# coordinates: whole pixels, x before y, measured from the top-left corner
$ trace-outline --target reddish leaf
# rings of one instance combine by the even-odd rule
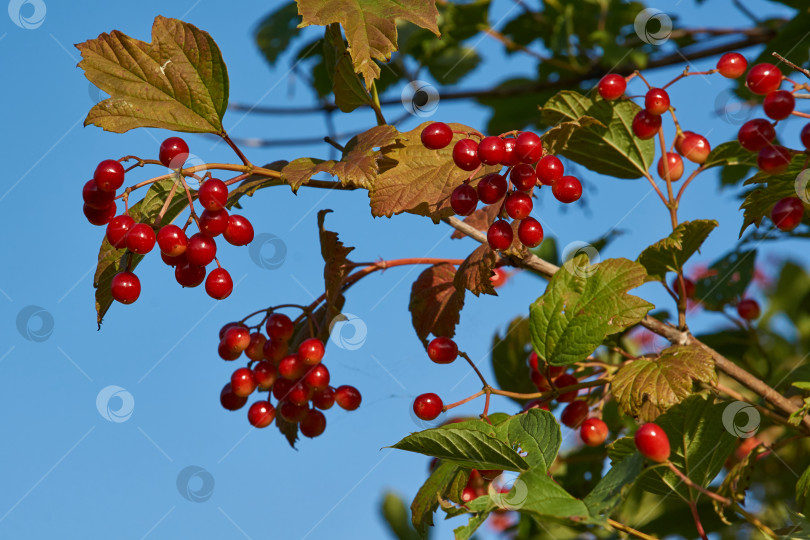
[[[482,293],[498,296],[489,278],[493,275],[493,269],[497,261],[497,255],[488,245],[482,244],[469,255],[459,267],[454,279],[454,284],[459,290],[467,289],[477,296]]]
[[[456,272],[455,266],[448,263],[441,263],[430,267],[423,271],[412,287],[409,309],[412,315],[412,322],[418,336],[426,347],[427,337],[431,333],[436,336],[454,337],[455,327],[460,319],[460,312],[464,303],[464,290],[458,290],[453,283]]]
[[[501,201],[479,208],[471,214],[463,219],[463,222],[474,227],[479,231],[486,232],[497,216],[502,204],[502,198]],[[464,238],[466,235],[456,229],[451,236],[452,239],[457,239]]]
[[[348,261],[347,256],[355,248],[345,246],[338,238],[338,233],[324,229],[325,215],[332,210],[321,210],[318,214],[318,223],[322,257],[325,261],[324,272],[326,299],[326,309],[324,322],[328,325],[335,315],[339,313],[343,303],[343,294],[341,288],[342,282],[347,272],[345,265]]]

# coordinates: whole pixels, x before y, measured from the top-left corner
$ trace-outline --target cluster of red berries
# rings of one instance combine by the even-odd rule
[[[244,353],[249,360],[247,366],[236,369],[220,393],[220,402],[225,409],[233,411],[243,407],[252,393],[257,390],[268,392],[267,399],[254,402],[248,409],[248,420],[254,427],[263,428],[271,424],[277,412],[286,422],[297,423],[303,436],[312,438],[324,433],[327,421],[321,410],[330,409],[335,402],[343,409],[351,411],[357,409],[361,402],[361,395],[356,388],[346,385],[335,388],[330,385],[330,372],[322,362],[325,351],[324,343],[315,337],[303,341],[295,353],[289,353],[289,342],[294,332],[294,322],[282,313],[271,313],[264,324],[267,337],[259,331],[262,323],[252,329],[241,323],[234,322],[225,325],[220,331],[219,356],[226,361],[236,360]],[[270,394],[277,400],[275,407],[270,403]]]
[[[188,238],[185,229],[172,224],[163,226],[156,232],[152,224],[138,223],[126,212],[116,216],[116,190],[124,184],[125,170],[119,161],[105,159],[98,166],[92,179],[83,188],[84,212],[90,223],[99,226],[107,224],[106,238],[113,247],[127,250],[133,254],[146,255],[158,244],[163,262],[175,269],[175,279],[182,287],[197,287],[205,280],[205,291],[213,298],[220,300],[230,295],[233,289],[233,282],[229,272],[219,266],[206,275],[206,266],[216,260],[217,247],[215,237],[222,235],[228,243],[237,246],[248,245],[254,239],[254,229],[247,218],[227,211],[228,186],[217,178],[208,178],[202,184],[197,194],[198,200],[204,209],[198,220],[199,232]],[[130,305],[140,296],[141,287],[139,278],[131,271],[123,271],[114,276],[111,286],[112,297],[119,302]],[[162,164],[173,169],[182,168],[188,158],[189,150],[185,140],[171,136],[160,145],[159,159]]]
[[[450,200],[451,207],[457,215],[468,216],[476,209],[479,201],[485,204],[500,204],[499,217],[489,228],[487,236],[490,247],[496,250],[506,250],[513,244],[514,232],[505,216],[519,222],[517,229],[518,238],[524,246],[537,247],[543,240],[543,229],[539,221],[530,215],[533,208],[533,188],[549,185],[555,198],[562,203],[572,203],[581,197],[582,185],[576,177],[564,174],[563,164],[556,156],[544,153],[541,139],[534,132],[515,132],[516,136],[486,136],[477,142],[469,137],[456,141],[452,152],[454,164],[460,169],[471,172],[470,177],[453,190]],[[446,123],[435,122],[425,127],[421,134],[421,141],[426,148],[433,150],[444,148],[452,141],[454,132]],[[493,172],[483,177],[475,189],[469,182],[482,165],[507,167],[503,174]]]

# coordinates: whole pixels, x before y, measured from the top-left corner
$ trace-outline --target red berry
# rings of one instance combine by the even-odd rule
[[[757,319],[760,315],[760,308],[758,302],[753,299],[743,299],[738,302],[736,307],[739,316],[745,320],[752,320]]]
[[[237,246],[243,246],[249,244],[254,239],[254,230],[249,220],[241,215],[232,214],[228,218],[227,225],[223,234],[226,241],[231,244]]]
[[[802,144],[806,149],[810,149],[810,123],[807,123],[802,129],[800,133],[800,139]]]
[[[119,161],[107,159],[101,162],[97,167],[94,173],[93,179],[100,190],[108,192],[114,192],[124,184],[125,171],[124,168]]]
[[[529,191],[536,185],[537,177],[534,168],[528,164],[520,163],[513,167],[510,173],[510,179],[516,190]]]
[[[188,239],[188,245],[185,254],[188,262],[195,265],[204,267],[213,261],[216,255],[216,243],[214,239],[206,236],[201,233],[197,233]]]
[[[738,132],[738,140],[745,149],[756,152],[769,145],[775,139],[775,130],[772,124],[768,121],[764,119],[754,119],[743,124]]]
[[[442,122],[434,122],[425,127],[421,133],[421,141],[424,146],[429,149],[434,150],[440,149],[446,147],[452,141],[453,135],[451,128],[446,124]]]
[[[264,428],[271,424],[275,416],[275,408],[267,401],[258,401],[251,405],[248,411],[248,420],[255,428]]]
[[[294,330],[294,326],[289,317],[281,313],[273,313],[268,316],[266,323],[266,332],[271,340],[282,341],[287,341],[292,337]]]
[[[346,410],[352,411],[359,407],[362,398],[360,392],[354,387],[347,385],[343,385],[335,389],[334,396],[335,400],[340,407]]]
[[[126,247],[126,237],[129,230],[135,223],[133,218],[126,214],[122,214],[111,219],[107,226],[106,233],[107,239],[112,246],[116,248],[121,249]]]
[[[539,221],[532,217],[527,217],[521,221],[518,227],[518,237],[521,243],[527,247],[534,248],[542,243],[544,236],[543,229]]]
[[[216,268],[209,273],[206,279],[205,286],[206,293],[211,297],[217,300],[222,300],[228,297],[231,293],[233,289],[233,281],[228,271],[222,268]]]
[[[89,180],[83,187],[82,195],[84,203],[88,206],[95,209],[107,209],[114,200],[115,198],[115,191],[101,191],[94,180]]]
[[[247,400],[247,397],[242,397],[235,395],[232,391],[230,383],[226,383],[221,391],[220,398],[221,405],[227,410],[233,411],[239,409],[244,406]]]
[[[457,215],[466,216],[472,213],[476,208],[478,201],[478,195],[475,189],[468,184],[461,184],[452,191],[450,203],[453,210]]]
[[[568,404],[563,410],[560,418],[563,425],[573,429],[578,427],[584,420],[587,417],[589,410],[588,404],[582,400],[575,400]]]
[[[553,378],[557,377],[565,372],[566,368],[565,366],[558,366],[546,365],[546,371],[549,377]]]
[[[670,99],[666,90],[659,88],[652,88],[645,94],[645,108],[648,113],[655,115],[661,115],[670,109]]]
[[[210,178],[202,183],[198,192],[198,200],[205,209],[214,211],[224,209],[227,202],[228,194],[228,189],[224,182],[215,178]]]
[[[285,399],[289,394],[292,390],[296,383],[290,380],[282,378],[278,378],[272,387],[272,391],[273,395],[277,400],[281,401]]]
[[[86,204],[83,205],[83,212],[88,221],[93,225],[99,226],[106,225],[116,214],[117,208],[115,202],[111,202],[110,205],[101,209],[92,208]]]
[[[296,405],[305,406],[308,402],[311,394],[310,390],[301,383],[297,382],[292,386],[287,395],[287,400]]]
[[[523,408],[523,411],[527,411],[534,408],[539,408],[545,410],[550,410],[549,402],[544,402],[539,398],[534,400],[533,400],[526,403]]]
[[[452,155],[455,165],[459,168],[466,171],[472,171],[480,166],[480,161],[477,154],[477,150],[478,144],[471,139],[461,139],[454,146]]]
[[[161,251],[160,254],[163,261],[166,265],[170,266],[175,267],[186,262],[186,259],[184,253],[178,256],[172,257],[167,255]]]
[[[777,90],[781,84],[782,80],[782,73],[775,65],[768,63],[760,63],[752,67],[746,78],[746,84],[751,92],[760,95],[765,95]]]
[[[539,136],[532,132],[521,132],[518,136],[516,140],[515,152],[517,157],[520,162],[530,164],[536,163],[542,156],[543,151],[542,142]]]
[[[175,169],[181,168],[185,163],[188,158],[189,150],[188,146],[182,138],[176,137],[169,137],[161,143],[159,151],[159,160],[164,166]]]
[[[687,278],[684,278],[684,285],[686,294],[686,298],[692,298],[696,291],[695,285],[693,281]],[[671,286],[674,291],[679,295],[681,294],[681,289],[679,280],[678,280],[677,275],[672,281]]]
[[[303,378],[303,383],[311,390],[315,392],[323,391],[329,387],[330,377],[330,373],[324,364],[318,364],[310,369]]]
[[[661,127],[661,116],[652,114],[645,109],[638,112],[632,122],[632,130],[637,137],[643,140],[651,139],[655,136]]]
[[[300,359],[298,355],[291,354],[284,357],[280,362],[278,368],[279,375],[288,380],[296,380],[301,378],[307,371],[307,365]]]
[[[258,388],[261,390],[267,390],[271,388],[275,382],[278,376],[276,367],[271,362],[265,361],[259,361],[253,369],[253,376]]]
[[[201,233],[212,238],[217,236],[223,233],[228,225],[228,221],[229,215],[227,210],[223,209],[221,210],[213,211],[207,210],[203,211],[199,218],[199,228]]]
[[[244,327],[246,328],[244,324],[237,322],[233,321],[223,325],[219,331],[219,339],[223,339],[226,333],[230,328],[237,327]]]
[[[532,369],[530,372],[530,377],[533,383],[538,390],[538,391],[543,392],[550,390],[551,386],[549,381],[539,370]]]
[[[500,200],[505,195],[507,188],[507,182],[505,177],[499,174],[488,174],[478,183],[477,190],[477,197],[485,204],[492,204]]]
[[[157,234],[157,242],[161,252],[171,257],[175,257],[185,253],[188,243],[188,239],[184,231],[176,225],[170,224],[162,227]]]
[[[556,388],[562,388],[578,384],[577,378],[570,374],[562,374],[553,381]],[[555,399],[560,402],[571,402],[575,400],[578,394],[578,390],[575,390],[562,394]]]
[[[440,397],[434,393],[426,393],[418,396],[413,403],[413,410],[417,417],[423,420],[428,421],[433,420],[441,414],[443,406],[443,403]]]
[[[687,159],[695,163],[703,164],[711,151],[711,147],[707,139],[701,135],[690,132],[684,132],[684,136],[681,142],[679,152]]]
[[[542,184],[548,185],[552,185],[564,176],[564,167],[561,161],[555,155],[546,155],[537,163],[536,172],[536,176]]]
[[[634,437],[636,447],[643,456],[653,461],[660,463],[667,461],[670,455],[670,444],[666,433],[657,425],[653,423],[648,423],[641,426],[637,431]]]
[[[533,203],[531,197],[525,193],[520,191],[515,191],[506,198],[505,205],[506,212],[512,219],[519,220],[523,219],[529,216],[533,207]]]
[[[499,288],[503,286],[509,278],[509,274],[501,268],[496,268],[493,270],[493,274],[490,278],[491,285],[495,288]]]
[[[723,77],[732,79],[737,78],[743,74],[746,71],[748,63],[744,56],[735,52],[729,52],[731,53],[726,53],[718,60],[716,68]]]
[[[200,285],[204,281],[206,273],[205,267],[196,265],[195,265],[187,261],[179,264],[175,267],[175,277],[177,282],[184,287],[195,287]]]
[[[531,352],[527,359],[527,363],[531,369],[535,370],[539,370],[538,365],[539,360],[536,352],[535,351],[531,351]]]
[[[312,438],[319,436],[324,432],[326,425],[326,420],[324,414],[315,409],[309,409],[303,418],[300,423],[300,428],[301,434],[307,437]]]
[[[682,148],[682,144],[685,138],[690,135],[695,133],[691,131],[684,131],[677,134],[675,140],[674,146],[676,151],[683,156],[684,153]]]
[[[278,367],[279,362],[288,354],[288,345],[287,341],[281,341],[270,339],[265,342],[262,353],[263,352],[263,357]]]
[[[598,85],[598,91],[601,97],[606,100],[614,100],[622,96],[626,89],[626,80],[623,76],[616,74],[608,74],[601,79]]]
[[[226,348],[240,354],[247,349],[250,344],[250,331],[245,327],[238,324],[227,329],[224,333],[221,341]]]
[[[311,399],[314,406],[322,410],[327,410],[331,408],[335,401],[335,390],[331,387],[327,387],[326,389],[316,392],[314,392]]]
[[[668,152],[667,154],[668,176],[664,166],[665,162],[663,157],[658,160],[657,170],[660,177],[665,180],[676,181],[680,179],[684,171],[683,162],[680,155],[674,152]]]
[[[762,171],[771,174],[778,174],[784,172],[789,166],[792,156],[790,151],[782,146],[774,145],[764,147],[760,150],[757,159],[757,165]]]
[[[498,165],[504,157],[505,149],[503,140],[499,137],[495,136],[487,136],[482,139],[477,148],[477,156],[480,161],[487,165]]]
[[[492,249],[499,250],[505,250],[509,248],[513,241],[513,231],[509,223],[502,219],[497,219],[490,227],[487,233],[487,237],[488,243]]]
[[[301,343],[298,349],[298,356],[306,366],[313,366],[321,362],[325,352],[325,347],[323,342],[317,338],[308,338]]]
[[[437,337],[430,342],[427,348],[428,357],[435,363],[440,364],[448,364],[453,362],[458,356],[458,348],[456,343],[451,339],[447,337]]]
[[[795,108],[795,100],[794,96],[791,92],[784,90],[777,90],[767,94],[763,102],[763,109],[767,117],[776,120],[782,120],[788,118]]]
[[[246,367],[242,367],[235,370],[231,376],[231,387],[234,394],[241,397],[248,397],[256,388],[256,382],[254,378],[252,370]]]
[[[143,223],[137,223],[131,226],[126,237],[126,247],[135,254],[146,254],[152,250],[156,241],[156,236],[154,231],[151,226]]]
[[[512,138],[503,139],[504,145],[504,156],[501,161],[501,165],[507,166],[508,167],[513,166],[519,163],[518,157],[515,152],[516,139]]]
[[[588,446],[594,447],[603,444],[607,437],[608,433],[608,429],[607,425],[603,420],[596,418],[588,418],[583,423],[580,430],[580,436],[584,443]]]
[[[299,405],[288,401],[284,401],[279,404],[279,413],[287,422],[297,423],[301,421],[305,416],[308,410],[307,405]]]
[[[575,176],[563,176],[559,181],[555,182],[552,188],[552,193],[557,200],[563,203],[571,203],[576,201],[581,197],[582,191],[582,187],[580,182]]]
[[[770,216],[772,221],[777,228],[784,231],[790,231],[796,228],[800,224],[804,214],[804,206],[801,200],[796,197],[788,197],[782,199],[775,204],[771,211]]]
[[[230,361],[236,360],[241,355],[241,351],[230,349],[224,341],[220,341],[218,348],[218,354],[223,360]]]
[[[111,282],[111,293],[113,298],[117,301],[124,304],[130,304],[136,301],[139,296],[141,291],[141,287],[139,279],[133,272],[120,272],[114,276]]]

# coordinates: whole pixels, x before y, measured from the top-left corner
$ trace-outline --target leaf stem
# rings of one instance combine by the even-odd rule
[[[219,134],[222,139],[230,146],[246,166],[252,166],[251,162],[248,159],[241,150],[231,139],[227,133],[223,129],[223,132]]]
[[[701,486],[693,481],[675,466],[671,461],[667,461],[666,465],[689,487],[696,490],[714,500],[726,506],[732,506],[733,501]]]
[[[173,199],[179,184],[179,179],[176,179],[172,186],[162,207],[153,225],[153,229],[159,227],[163,217],[164,217],[167,210]]]
[[[615,520],[609,517],[607,521],[610,525],[610,526],[619,531],[624,532],[631,535],[644,540],[659,540],[658,538],[647,534],[632,528]]]
[[[492,392],[492,387],[491,387],[475,364],[469,357],[465,352],[460,351],[458,354],[461,357],[465,359],[475,372],[481,381],[484,387],[485,391],[488,389]]]

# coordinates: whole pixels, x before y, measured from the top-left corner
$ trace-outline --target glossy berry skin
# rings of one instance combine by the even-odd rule
[[[159,160],[164,166],[175,169],[182,167],[188,158],[189,148],[185,141],[181,138],[177,137],[169,137],[161,143],[159,151]]]
[[[133,272],[120,272],[113,277],[111,284],[111,293],[113,298],[117,301],[124,304],[130,304],[136,301],[139,296],[141,291],[141,287],[139,279]]]
[[[552,185],[563,177],[564,173],[564,167],[561,161],[555,155],[546,155],[537,163],[536,170],[537,179],[544,185]]]
[[[221,340],[222,344],[230,350],[240,354],[248,348],[251,339],[249,330],[245,327],[240,325],[236,325],[229,328],[225,331]]]
[[[125,170],[119,161],[107,159],[99,163],[94,173],[93,178],[99,190],[107,192],[114,192],[123,185],[125,176]]]
[[[616,74],[608,74],[603,77],[598,84],[598,92],[603,99],[608,100],[616,100],[624,94],[627,85],[626,80],[623,76]]]
[[[246,367],[236,369],[232,374],[230,383],[233,393],[238,396],[243,397],[249,396],[256,388],[256,382],[254,378],[252,370]]]
[[[740,77],[747,69],[748,63],[744,56],[735,52],[730,52],[722,55],[718,61],[716,67],[719,73],[725,78],[734,79]]]
[[[563,366],[558,366],[546,365],[546,371],[551,378],[555,378],[564,373],[567,367]]]
[[[763,110],[768,117],[774,120],[782,120],[788,118],[795,108],[795,100],[794,96],[791,92],[784,90],[777,90],[767,94],[763,102]]]
[[[274,384],[272,388],[272,393],[275,398],[279,401],[285,400],[295,385],[295,382],[282,378],[278,378]]]
[[[250,333],[250,340],[245,352],[246,356],[252,360],[258,362],[263,360],[264,358],[263,352],[264,346],[267,340],[264,335],[259,332]]]
[[[539,136],[532,132],[521,132],[518,136],[516,140],[515,152],[519,162],[529,164],[537,163],[542,156],[543,151],[542,142]]]
[[[278,366],[278,372],[281,377],[292,381],[297,380],[304,376],[308,369],[307,365],[295,354],[291,354],[283,357]]]
[[[634,436],[635,445],[641,454],[646,458],[659,463],[662,463],[668,460],[670,455],[670,444],[666,433],[657,425],[653,423],[648,423],[641,426],[636,432]]]
[[[603,420],[596,418],[587,418],[582,424],[580,430],[580,436],[583,442],[588,446],[594,447],[602,445],[606,440],[608,433],[608,429],[607,425]]]
[[[800,139],[802,144],[805,148],[810,150],[810,123],[807,123],[802,129],[800,133]]]
[[[321,412],[316,409],[309,409],[301,421],[299,426],[301,434],[309,438],[313,438],[319,436],[324,432],[326,425],[326,418]]]
[[[294,330],[294,326],[289,317],[282,313],[271,313],[267,319],[265,329],[267,334],[271,340],[282,341],[287,341],[292,337]]]
[[[488,174],[478,183],[477,190],[478,199],[485,204],[492,204],[498,201],[505,195],[507,188],[507,182],[505,177],[499,174]]]
[[[279,404],[278,410],[281,417],[288,422],[297,423],[301,421],[306,415],[308,408],[304,405],[298,405],[288,401],[284,401]]]
[[[126,236],[129,230],[135,223],[133,218],[126,214],[122,214],[111,219],[107,226],[106,235],[107,239],[112,246],[119,249],[126,247]]]
[[[476,492],[474,488],[467,486],[462,490],[460,498],[462,503],[466,503],[471,501],[476,498]]]
[[[172,257],[167,255],[161,251],[160,254],[162,261],[168,266],[175,267],[186,262],[186,259],[184,254],[178,256]]]
[[[233,281],[228,271],[222,268],[216,268],[209,273],[205,282],[205,289],[207,294],[214,299],[218,300],[222,300],[228,297],[231,293],[233,289]]]
[[[757,159],[757,165],[762,171],[771,174],[778,174],[784,172],[789,166],[792,156],[789,150],[781,146],[775,145],[763,147],[759,152]]]
[[[682,177],[684,170],[683,162],[680,155],[674,152],[667,152],[667,158],[668,172],[664,167],[665,162],[663,157],[659,159],[657,167],[658,174],[663,180],[677,181]]]
[[[132,226],[127,233],[126,240],[126,247],[135,254],[146,254],[152,250],[156,241],[156,236],[154,231],[151,226],[143,223],[137,223]]]
[[[478,200],[478,195],[475,189],[468,184],[461,184],[453,190],[450,201],[452,210],[458,215],[466,216],[472,213],[477,206]]]
[[[264,360],[257,363],[253,369],[253,376],[258,388],[261,390],[267,390],[271,388],[277,379],[278,375],[276,367],[270,362]]]
[[[535,351],[531,351],[527,359],[527,363],[530,368],[534,370],[539,370],[539,369],[538,365],[539,361],[537,354]]]
[[[706,160],[711,151],[711,147],[707,139],[701,135],[689,132],[685,133],[680,145],[679,153],[691,161],[698,164],[703,164]]]
[[[210,178],[202,183],[198,192],[198,200],[206,210],[210,210],[214,211],[224,209],[227,202],[228,193],[228,189],[224,182],[215,178]]]
[[[562,388],[574,385],[580,382],[573,375],[564,373],[554,380],[554,384],[556,388]],[[560,402],[573,402],[576,398],[578,394],[578,389],[573,391],[562,394],[555,399]]]
[[[220,398],[220,403],[226,410],[233,411],[237,410],[244,406],[247,401],[247,397],[236,396],[232,391],[230,383],[227,383],[221,391]]]
[[[465,171],[471,171],[475,169],[481,164],[477,154],[477,150],[478,144],[471,139],[461,139],[454,145],[452,154],[455,165],[459,168]]]
[[[446,124],[442,122],[434,122],[425,127],[421,134],[421,142],[427,149],[436,150],[441,149],[449,145],[453,137],[452,129]]]
[[[589,411],[589,408],[586,402],[582,400],[575,400],[568,404],[563,410],[560,418],[563,425],[573,429],[579,427],[587,416]]]
[[[241,353],[228,348],[224,341],[220,341],[217,351],[220,358],[226,361],[232,361],[238,359]]]
[[[275,408],[267,401],[258,401],[251,405],[248,411],[248,419],[251,425],[257,428],[263,428],[269,426],[275,417]]]
[[[101,191],[94,180],[90,180],[83,186],[82,195],[84,203],[88,206],[95,209],[107,209],[114,200],[115,198],[115,191]]]
[[[453,362],[458,356],[458,349],[457,345],[452,339],[445,337],[437,337],[430,342],[427,349],[428,356],[434,363],[441,364],[448,364]]]
[[[195,265],[187,261],[179,264],[175,267],[175,279],[181,286],[191,288],[199,286],[205,279],[206,273],[205,267],[196,265]]]
[[[504,148],[504,155],[500,163],[501,165],[509,167],[512,166],[517,165],[519,162],[518,158],[515,152],[516,139],[512,138],[503,138]]]
[[[758,302],[753,299],[743,299],[738,302],[736,307],[739,316],[745,320],[756,320],[760,315],[761,311]]]
[[[505,204],[506,213],[513,219],[520,220],[528,217],[532,210],[533,206],[532,198],[528,195],[520,191],[512,192],[506,199]]]
[[[115,215],[117,211],[116,204],[113,202],[108,206],[101,209],[92,208],[86,204],[83,205],[83,212],[89,223],[96,226],[102,226],[108,224]]]
[[[238,322],[234,321],[225,324],[221,328],[218,333],[219,339],[223,339],[225,335],[230,328],[236,327],[240,327],[247,328],[242,324]]]
[[[330,378],[330,374],[327,368],[322,363],[310,368],[303,378],[303,382],[306,387],[315,392],[323,391],[329,387]]]
[[[500,137],[494,136],[488,136],[483,138],[478,145],[477,152],[478,159],[483,163],[487,165],[496,165],[500,163],[504,156],[505,151],[504,142]]]
[[[788,197],[782,199],[775,204],[771,211],[770,216],[773,223],[776,227],[783,231],[790,231],[796,228],[800,224],[804,214],[804,206],[801,200],[796,197]]]
[[[530,372],[530,377],[533,383],[537,389],[541,392],[545,392],[551,389],[551,385],[547,377],[539,371],[533,368]]]
[[[758,95],[766,95],[779,89],[782,81],[782,74],[778,67],[769,63],[760,63],[751,68],[746,77],[746,84],[750,91]]]
[[[489,246],[493,249],[498,250],[506,250],[512,245],[514,234],[510,224],[504,220],[498,218],[490,227],[487,233],[487,238]]]
[[[684,286],[686,294],[686,298],[692,298],[696,291],[695,285],[693,281],[687,278],[684,278]],[[671,287],[674,292],[680,296],[681,294],[681,287],[677,276],[671,281]]]
[[[314,366],[320,363],[324,356],[325,352],[325,347],[323,342],[317,338],[308,338],[301,343],[298,349],[298,356],[306,366]]]
[[[184,254],[188,245],[188,239],[184,231],[180,227],[170,224],[162,227],[157,234],[157,242],[161,252],[171,257],[175,257]]]
[[[287,341],[268,339],[265,343],[262,350],[263,356],[265,359],[277,366],[283,358],[287,355],[289,349]]]
[[[418,396],[413,403],[413,410],[417,417],[423,420],[428,421],[433,420],[441,414],[443,406],[443,403],[440,397],[434,393],[426,393]]]
[[[576,201],[582,196],[582,186],[579,180],[573,176],[564,176],[552,186],[552,192],[555,198],[559,201],[568,204]]]
[[[348,385],[343,385],[335,389],[334,395],[335,401],[342,408],[349,411],[356,410],[360,405],[362,397],[359,391],[355,388]]]
[[[756,152],[769,145],[775,139],[775,130],[772,124],[768,121],[764,119],[753,119],[742,125],[738,132],[738,140],[743,147],[747,150]]]
[[[544,236],[544,232],[542,226],[539,221],[532,217],[527,217],[521,221],[518,227],[518,238],[523,245],[530,248],[536,247],[542,243]]]
[[[328,387],[320,392],[314,392],[311,398],[312,404],[319,409],[324,410],[328,410],[334,405],[335,399],[335,391],[332,387]]]
[[[695,133],[691,131],[684,131],[676,135],[674,146],[676,151],[683,156],[684,153],[682,148],[682,144],[685,138],[690,135]]]
[[[538,408],[546,411],[550,410],[549,402],[543,402],[539,398],[528,402],[524,405],[523,410],[524,412],[534,408]]]
[[[645,108],[648,113],[656,115],[661,115],[669,109],[670,105],[670,99],[666,90],[659,88],[653,88],[648,91],[645,96]]]
[[[653,138],[657,133],[661,127],[662,121],[661,116],[652,114],[646,111],[646,109],[638,112],[632,122],[632,130],[637,137],[643,140],[647,140]]]
[[[227,227],[229,215],[226,209],[214,211],[204,210],[199,218],[199,226],[200,232],[206,236],[213,238],[223,233]]]
[[[490,281],[493,287],[497,289],[503,286],[509,278],[509,274],[501,268],[496,268],[493,270],[493,274],[490,278]]]
[[[213,261],[216,255],[216,245],[215,240],[200,233],[197,233],[188,239],[188,245],[185,254],[188,261],[191,264],[204,267]]]
[[[537,179],[534,168],[530,164],[519,163],[512,168],[509,177],[515,189],[522,191],[529,191],[536,185]]]
[[[232,245],[239,246],[247,245],[254,240],[254,230],[252,225],[248,219],[240,215],[233,214],[228,217],[227,224],[223,234],[226,241]]]

